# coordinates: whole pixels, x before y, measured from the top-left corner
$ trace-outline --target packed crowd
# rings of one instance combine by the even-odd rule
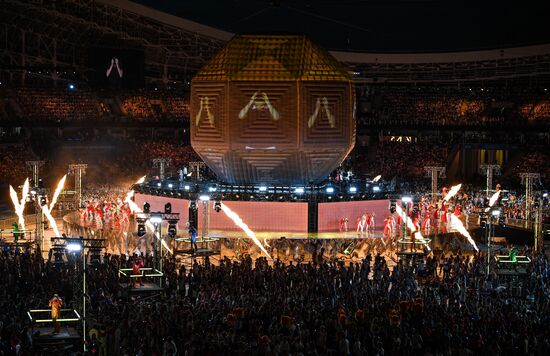
[[[481,255],[464,256],[460,252],[450,255],[437,254],[409,265],[400,262],[391,267],[382,255],[368,256],[361,261],[347,264],[320,259],[308,264],[286,264],[275,260],[272,265],[262,258],[237,262],[222,260],[219,265],[194,263],[190,268],[178,267],[172,258],[164,260],[166,290],[154,299],[125,299],[120,296],[118,268],[133,266],[135,257],[105,255],[102,265],[88,271],[89,296],[91,307],[87,345],[99,355],[194,355],[198,354],[301,355],[455,355],[463,354],[520,355],[545,355],[550,345],[550,264],[544,255],[534,255],[528,250],[519,252],[533,257],[525,278],[514,281],[497,280],[493,274],[487,276],[485,258]],[[0,350],[5,354],[32,354],[35,349],[26,319],[26,311],[32,308],[44,308],[54,293],[59,294],[67,306],[71,305],[72,291],[71,270],[46,262],[32,254],[5,252],[0,257],[0,280],[5,287],[0,292],[3,313],[0,317]],[[152,259],[146,258],[145,265],[151,265]]]
[[[535,145],[529,145],[531,146],[524,147],[522,151],[517,155],[515,159],[511,161],[504,167],[506,176],[518,177],[522,173],[539,173],[542,179],[546,178],[550,178],[550,166],[548,163],[550,160],[550,151],[546,145],[539,146]]]
[[[20,88],[15,90],[4,90],[2,94],[3,100],[0,106],[0,117],[7,116],[5,108],[9,104],[11,113],[21,119],[33,122],[42,122],[51,123],[83,121],[95,122],[102,120],[114,121],[126,119],[141,121],[189,121],[189,105],[183,93],[168,91],[159,91],[145,90],[136,92],[121,90],[113,92],[97,92],[87,89],[53,89],[31,88]]]
[[[57,122],[92,120],[96,120],[101,119],[101,113],[98,102],[91,92],[82,90],[75,91],[50,89],[46,90],[27,88],[17,90],[17,100],[20,109],[24,112],[23,116],[31,120]]]
[[[420,177],[424,175],[424,166],[447,166],[448,146],[444,144],[421,142],[387,142],[381,141],[377,148],[375,159],[371,162],[364,163],[366,166],[366,173],[373,175],[381,175],[386,178],[395,176],[408,177]]]
[[[392,86],[375,85],[359,89],[358,122],[360,126],[405,124],[419,126],[463,125],[474,126],[514,125],[532,123],[548,123],[550,118],[550,93],[539,88],[491,87],[482,88],[423,86]],[[11,96],[18,108],[15,112],[22,116],[33,120],[63,122],[82,120],[96,121],[105,118],[113,119],[115,114],[127,118],[140,121],[189,120],[189,106],[188,93],[169,90],[121,90],[113,92],[95,92],[88,89],[65,90],[53,89],[19,88]],[[117,107],[111,111],[110,105]],[[0,104],[0,113],[4,112]]]
[[[18,185],[22,184],[25,178],[28,177],[28,170],[26,165],[26,161],[36,159],[36,156],[27,143],[23,143],[21,144],[0,144],[0,167],[1,181],[4,183],[8,183],[14,185]]]
[[[449,125],[482,126],[490,126],[508,124],[515,125],[535,122],[542,123],[548,123],[550,116],[550,106],[548,102],[548,94],[540,89],[529,89],[500,87],[470,88],[426,86],[406,86],[401,87],[385,86],[372,86],[358,91],[362,95],[359,116],[359,123],[364,125],[403,124],[422,126],[445,126]]]

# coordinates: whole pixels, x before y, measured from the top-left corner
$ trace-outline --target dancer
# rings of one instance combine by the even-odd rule
[[[347,232],[348,230],[348,218],[346,217],[342,217],[340,220],[340,232]]]
[[[132,268],[132,274],[135,276],[140,276],[138,277],[132,277],[134,278],[133,287],[136,287],[136,283],[139,283],[140,286],[143,286],[142,274],[140,269],[144,267],[144,263],[141,259],[140,257],[137,257],[134,262],[134,264]]]
[[[389,217],[388,217],[384,220],[384,224],[383,235],[385,238],[391,238],[393,235],[393,219],[392,219]]]
[[[61,308],[63,303],[62,299],[57,295],[59,294],[54,294],[53,298],[49,300],[49,305],[51,308],[51,315],[54,329],[53,333],[55,334],[59,333],[61,327],[59,322],[56,320],[60,318],[61,314]]]
[[[367,219],[365,214],[363,214],[358,220],[356,228],[356,232],[360,235],[362,236],[365,233],[366,229],[366,221]]]
[[[369,214],[367,214],[367,230],[370,234],[374,234],[375,230],[375,217],[376,215],[374,211]]]

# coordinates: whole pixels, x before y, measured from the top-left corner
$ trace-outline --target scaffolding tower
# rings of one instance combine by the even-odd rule
[[[74,188],[75,186],[75,200],[79,208],[82,204],[82,177],[86,172],[88,165],[83,163],[77,164],[69,164],[69,174],[73,174],[75,179]]]
[[[480,172],[481,174],[486,176],[486,195],[488,198],[493,191],[493,178],[495,175],[499,175],[501,174],[500,165],[496,164],[482,164],[484,165],[480,165]]]
[[[532,205],[533,197],[533,187],[536,180],[540,180],[540,173],[523,172],[519,174],[523,185],[525,186],[525,218],[527,226],[528,226],[531,216]]]
[[[431,192],[432,202],[435,202],[438,194],[438,178],[445,178],[446,168],[442,166],[425,166],[424,169],[426,176],[431,178]]]
[[[159,168],[159,176],[162,181],[165,177],[165,171],[167,166],[168,168],[171,164],[171,159],[169,158],[160,157],[152,160],[154,169],[155,168]]]

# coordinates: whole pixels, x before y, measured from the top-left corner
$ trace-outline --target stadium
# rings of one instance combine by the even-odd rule
[[[550,34],[546,28],[547,5],[481,5],[472,8],[451,3],[396,1],[228,1],[180,2],[137,0],[28,1],[4,0],[0,9],[0,258],[1,278],[0,355],[237,355],[382,355],[545,354],[550,344],[550,202],[548,196],[550,148]]]

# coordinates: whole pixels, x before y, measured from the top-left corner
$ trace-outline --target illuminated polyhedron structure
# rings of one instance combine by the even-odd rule
[[[191,94],[191,141],[194,149],[214,172],[226,182],[243,184],[263,182],[267,183],[292,184],[315,182],[327,177],[341,162],[355,145],[354,89],[349,72],[326,51],[304,36],[262,35],[238,35],[231,40],[198,74],[193,80]]]

